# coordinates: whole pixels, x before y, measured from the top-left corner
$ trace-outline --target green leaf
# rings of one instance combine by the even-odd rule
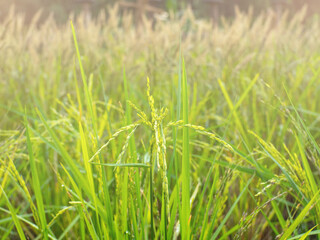
[[[150,165],[139,163],[101,163],[103,164],[99,163],[91,162],[91,164],[98,165],[106,166],[111,167],[127,167],[144,168],[150,168]]]
[[[12,218],[18,232],[19,236],[21,240],[26,240],[26,238],[23,231],[19,220],[18,219],[15,211],[14,208],[11,203],[2,187],[0,185],[0,188],[7,202],[8,207],[10,211]]]
[[[320,190],[313,196],[313,197],[309,202],[303,209],[298,216],[290,226],[284,233],[281,237],[280,240],[287,240],[288,238],[302,221],[303,221],[305,217],[312,208],[314,204],[318,202],[319,198],[318,197]]]
[[[181,220],[182,236],[182,240],[186,240],[190,238],[190,228],[189,224],[190,212],[190,156],[189,149],[190,151],[189,140],[189,131],[188,127],[183,127],[183,142],[182,165],[182,199]],[[183,122],[185,125],[188,124],[188,91],[186,73],[184,60],[183,59],[182,72],[182,92]]]
[[[33,153],[32,144],[30,137],[29,127],[28,125],[27,116],[26,114],[24,119],[25,121],[26,133],[27,145],[31,170],[32,176],[33,187],[36,199],[37,204],[37,208],[40,219],[41,224],[41,228],[44,239],[48,239],[48,232],[46,216],[45,214],[43,202],[41,187],[38,175],[38,171],[36,165]]]
[[[222,221],[217,229],[214,233],[212,237],[211,236],[211,240],[213,240],[217,238],[222,229],[225,225],[225,224],[231,215],[233,211],[237,205],[237,204],[241,198],[243,194],[244,194],[252,180],[253,180],[254,176],[250,178],[250,179],[239,195],[236,200],[230,208],[228,212],[224,217]]]

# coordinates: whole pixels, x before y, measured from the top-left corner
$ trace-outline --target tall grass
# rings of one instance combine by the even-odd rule
[[[251,14],[237,11],[235,20],[222,20],[221,25],[213,25],[208,21],[195,19],[191,11],[187,9],[182,16],[171,16],[166,20],[151,21],[144,19],[141,25],[135,27],[130,14],[120,16],[117,7],[103,11],[97,19],[85,23],[83,16],[71,17],[73,24],[58,25],[50,18],[42,23],[38,23],[39,14],[30,25],[24,25],[22,16],[12,11],[0,26],[0,94],[1,98],[0,145],[0,239],[255,239],[312,239],[319,236],[319,145],[319,43],[319,22],[317,18],[306,18],[304,9],[291,18],[286,13],[278,22],[271,11],[253,19]]]

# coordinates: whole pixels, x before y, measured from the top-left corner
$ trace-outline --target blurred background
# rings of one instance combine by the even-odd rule
[[[253,6],[253,14],[257,15],[262,11],[274,10],[279,13],[287,10],[291,14],[301,9],[303,5],[308,5],[308,16],[320,13],[320,0],[120,0],[35,0],[0,0],[0,19],[4,19],[11,6],[14,5],[17,12],[22,12],[25,16],[27,22],[31,20],[35,13],[41,8],[45,14],[41,15],[43,19],[51,13],[57,21],[62,23],[66,21],[71,12],[76,14],[85,11],[94,17],[98,14],[100,10],[104,9],[111,5],[119,4],[120,11],[128,11],[134,13],[137,18],[141,15],[145,14],[152,18],[155,14],[172,12],[177,14],[182,13],[184,9],[189,6],[197,17],[204,18],[217,18],[223,16],[227,18],[233,18],[235,14],[235,7],[239,7],[241,11],[246,11]]]

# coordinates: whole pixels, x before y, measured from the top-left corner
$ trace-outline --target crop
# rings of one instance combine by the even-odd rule
[[[188,9],[181,17],[171,16],[166,20],[145,20],[139,25],[134,25],[131,14],[120,15],[116,6],[93,20],[85,21],[83,16],[70,16],[71,22],[59,25],[50,17],[44,22],[38,22],[41,13],[37,14],[30,25],[23,25],[23,16],[12,11],[0,26],[0,100],[0,149],[0,239],[276,239],[311,239],[319,237],[320,210],[319,195],[319,104],[320,47],[318,41],[320,34],[318,18],[306,18],[304,9],[292,17],[285,13],[277,23],[273,13],[264,13],[254,18],[251,13],[238,12],[234,20],[223,20],[219,26],[197,18]]]

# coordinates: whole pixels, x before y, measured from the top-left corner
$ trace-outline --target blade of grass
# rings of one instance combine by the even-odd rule
[[[33,215],[31,214],[26,214],[24,215],[16,215],[17,219],[25,223],[29,226],[36,231],[40,231],[40,229],[37,225],[30,221],[25,218],[25,217],[29,217]],[[11,214],[11,212],[1,207],[0,206],[0,211],[2,211],[8,214]],[[49,233],[48,237],[53,240],[57,240],[57,238],[50,234]],[[1,191],[1,187],[0,185],[0,189]]]
[[[2,187],[0,186],[1,191],[6,201],[12,217],[12,219],[15,225],[18,232],[19,236],[21,240],[26,240],[26,238],[22,229],[20,222],[17,217],[15,210]]]
[[[146,164],[140,163],[123,163],[125,164],[118,163],[105,163],[101,164],[99,163],[91,162],[91,164],[98,165],[106,166],[111,167],[126,167],[143,168],[150,168],[151,166]]]
[[[244,130],[243,125],[240,120],[240,119],[235,109],[234,105],[231,100],[229,95],[224,85],[220,79],[219,78],[218,82],[224,96],[227,102],[228,106],[234,117],[235,122],[240,133],[244,139],[247,145],[248,144],[250,143],[248,140],[247,135]],[[250,144],[249,147],[251,150]]]
[[[174,172],[176,181],[175,182],[176,192],[175,190],[176,197],[175,195],[174,201],[173,208],[171,212],[171,220],[168,227],[168,238],[170,239],[172,238],[175,221],[174,221],[176,214],[181,213],[181,209],[182,207],[180,202],[180,198],[179,167],[179,161],[177,151],[177,143],[178,133],[177,128],[175,125],[172,132],[173,142],[173,151],[171,161],[169,168],[168,173],[170,173],[171,166],[174,165]],[[182,93],[181,89],[182,83],[182,60],[181,41],[181,37],[180,35],[179,49],[179,53],[178,76],[178,85],[177,92],[174,91],[175,87],[174,81],[172,86],[173,92],[172,97],[173,103],[176,97],[176,105],[172,109],[172,121],[179,121],[181,112],[181,101]],[[170,185],[170,177],[169,179],[169,187]]]
[[[287,239],[290,240],[294,240],[296,239],[303,240],[307,237],[309,236],[316,235],[320,234],[320,230],[311,231],[316,227],[318,226],[314,226],[314,227],[310,229],[310,230],[303,234],[300,234],[291,238]]]
[[[310,232],[317,226],[315,226],[312,228],[302,236],[299,240],[305,240],[310,234]]]
[[[303,209],[294,221],[284,233],[281,237],[280,240],[284,240],[288,239],[288,238],[302,221],[303,221],[308,212],[312,209],[313,205],[319,201],[318,194],[319,196],[320,191],[320,189],[312,198],[309,202]]]
[[[98,237],[93,225],[91,218],[88,213],[86,206],[86,204],[83,199],[81,191],[76,184],[66,168],[65,168],[63,164],[60,165],[68,177],[77,195],[76,197],[79,199],[82,204],[79,208],[80,216],[80,218],[83,218],[86,224],[89,231],[90,235],[92,239],[98,239]]]
[[[75,47],[80,69],[82,79],[85,90],[85,95],[88,107],[89,107],[92,123],[96,139],[98,150],[100,146],[95,116],[93,110],[93,106],[91,96],[88,87],[86,79],[86,77],[82,64],[78,44],[74,27],[72,22],[71,20],[71,25],[74,42]],[[102,181],[104,198],[106,202],[106,208],[108,219],[107,223],[108,221],[109,228],[113,238],[115,238],[115,232],[114,225],[112,217],[112,208],[111,206],[109,193],[106,175],[105,169],[103,167],[102,169]],[[103,159],[100,153],[99,156],[100,163],[103,163]],[[89,77],[92,78],[92,75]]]
[[[123,176],[123,180],[121,186],[121,194],[122,192],[121,201],[121,213],[122,231],[125,232],[127,231],[127,217],[128,211],[127,207],[128,203],[127,201],[128,197],[128,168],[125,168],[124,171]],[[131,107],[128,103],[129,98],[127,82],[125,68],[123,68],[123,78],[125,95],[126,103],[126,113],[125,111],[126,117],[126,125],[130,124],[131,122]],[[133,146],[134,142],[133,138],[130,138],[129,143],[129,155],[132,156]],[[128,238],[127,234],[126,236],[126,240]]]
[[[89,162],[89,157],[88,152],[86,139],[84,134],[81,122],[79,121],[80,138],[81,144],[82,154],[86,172],[87,178],[87,180],[89,184],[91,192],[92,197],[93,195],[93,200],[96,211],[98,210],[97,205],[97,196],[95,192],[94,182],[91,165]],[[98,227],[99,232],[102,238],[102,233],[101,233],[99,216],[97,212],[96,213],[96,219]]]
[[[301,117],[300,116],[290,97],[288,92],[285,86],[283,86],[286,92],[288,98],[292,107],[293,108],[295,113],[296,113],[296,115],[304,130],[307,134],[307,135],[309,138],[312,144],[318,153],[319,155],[320,153],[320,148],[316,141],[310,132],[308,128]]]
[[[139,171],[138,173],[138,171],[134,173],[135,185],[135,189],[137,200],[137,205],[139,210],[137,216],[137,224],[139,224],[141,220],[142,222],[143,216],[143,209],[140,190],[140,181],[141,183]],[[129,91],[129,85],[127,79],[125,68],[125,67],[123,69],[124,93],[125,93],[126,107],[126,125],[132,124],[132,120],[131,115],[132,109],[130,104],[129,103],[130,98]],[[133,163],[137,163],[137,158],[138,160],[134,135],[130,137],[129,144],[129,154],[133,162]]]
[[[94,201],[90,188],[87,181],[82,174],[78,168],[75,162],[71,157],[63,146],[54,132],[49,126],[42,113],[37,109],[36,108],[37,113],[45,127],[52,139],[55,146],[59,151],[59,153],[62,157],[65,162],[70,169],[73,175],[73,177],[79,187],[84,190],[84,191],[90,199],[90,200]],[[107,213],[104,207],[99,200],[100,199],[97,199],[97,203],[98,211],[99,213],[106,222],[108,222],[111,217]]]
[[[314,178],[314,175],[312,171],[309,163],[306,157],[304,148],[303,143],[302,139],[301,141],[301,136],[297,137],[299,136],[295,135],[298,146],[300,153],[304,169],[310,185],[313,195],[315,195],[318,191],[319,190],[317,186],[316,182]],[[317,214],[320,214],[320,206],[318,202],[316,205]]]
[[[181,217],[182,239],[186,240],[190,238],[189,220],[190,216],[190,157],[189,148],[190,150],[189,141],[189,130],[186,126],[183,129],[183,142],[182,165],[182,200]],[[183,122],[185,125],[188,124],[188,91],[186,73],[185,64],[183,59],[182,68],[182,94]]]
[[[35,161],[33,153],[32,144],[30,137],[29,127],[28,126],[27,115],[25,115],[24,122],[25,120],[26,133],[27,145],[29,156],[30,165],[31,169],[33,186],[37,204],[37,208],[41,224],[41,229],[43,236],[43,238],[47,240],[48,238],[48,233],[46,216],[45,214],[43,202],[41,187],[38,175],[38,170]]]
[[[252,180],[253,180],[254,176],[252,177],[251,177],[239,195],[236,200],[230,208],[228,212],[224,217],[222,221],[217,229],[214,233],[212,237],[211,236],[211,240],[213,240],[217,238],[222,229],[225,225],[225,224],[231,215],[233,211],[237,205],[242,196],[246,191]]]
[[[64,239],[65,235],[67,235],[68,231],[69,233],[73,226],[74,227],[78,221],[80,217],[81,216],[76,216],[69,225],[65,228],[63,232],[60,236],[58,240],[60,240]]]

